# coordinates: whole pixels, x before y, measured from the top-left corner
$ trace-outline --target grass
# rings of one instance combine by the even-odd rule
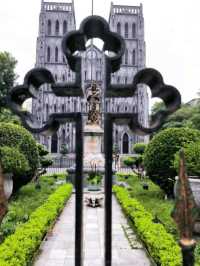
[[[1,224],[0,229],[0,242],[2,243],[6,237],[14,233],[17,226],[24,223],[28,221],[31,214],[34,210],[40,206],[46,201],[50,194],[54,192],[59,185],[55,183],[60,180],[64,181],[66,177],[66,174],[60,174],[56,175],[47,175],[40,177],[40,189],[36,188],[36,184],[32,182],[23,187],[10,199],[8,207],[8,211]]]
[[[167,232],[171,233],[178,242],[178,234],[176,225],[171,217],[171,212],[174,206],[174,200],[167,200],[164,198],[164,194],[161,189],[150,180],[146,178],[147,179],[140,180],[137,175],[133,174],[126,175],[128,174],[118,173],[118,181],[125,181],[131,186],[129,191],[131,196],[136,199],[144,206],[146,210],[153,214],[154,218],[155,218],[155,222],[162,223],[164,226]],[[195,252],[195,266],[200,266],[200,243],[198,243]],[[143,183],[148,184],[149,190],[144,190]],[[126,180],[124,176],[128,177]]]

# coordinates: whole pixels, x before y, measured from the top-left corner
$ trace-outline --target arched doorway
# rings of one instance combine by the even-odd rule
[[[122,150],[123,154],[128,154],[129,152],[129,137],[127,133],[126,132],[123,136]]]
[[[51,153],[57,153],[58,151],[58,138],[57,134],[54,134],[51,139]]]

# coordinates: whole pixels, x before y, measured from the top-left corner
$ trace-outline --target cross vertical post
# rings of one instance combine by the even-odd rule
[[[83,251],[83,132],[82,117],[81,113],[77,113],[76,128],[76,166],[75,187],[76,192],[75,213],[75,218],[76,216],[75,225],[75,266],[82,266],[83,258],[82,249]]]
[[[113,135],[113,124],[109,114],[105,114],[104,129],[104,140],[105,162],[105,239],[105,266],[111,266],[112,262],[112,154],[113,138],[112,133]]]

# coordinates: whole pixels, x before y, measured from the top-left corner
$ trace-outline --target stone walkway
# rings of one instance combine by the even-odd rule
[[[41,246],[39,254],[33,266],[74,266],[74,207],[75,197],[73,195],[67,204],[51,233],[48,234]],[[128,225],[126,219],[121,211],[120,207],[115,198],[113,196],[113,259],[112,266],[150,266],[151,263],[142,246]],[[91,208],[84,206],[84,213],[84,266],[103,266],[104,248],[104,235],[103,231],[104,217],[104,208]]]

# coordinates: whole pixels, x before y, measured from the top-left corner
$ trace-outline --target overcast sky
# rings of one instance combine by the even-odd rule
[[[137,5],[142,2],[144,10],[146,51],[147,59],[147,67],[152,67],[158,69],[163,75],[166,83],[176,86],[181,93],[184,102],[191,100],[197,96],[197,91],[200,91],[200,17],[200,0],[145,0],[141,1],[135,0],[114,0],[115,4]],[[33,67],[35,63],[36,41],[38,30],[39,14],[40,10],[41,0],[19,0],[15,1],[2,1],[0,12],[0,51],[9,51],[18,60],[17,71],[20,77],[19,82],[23,79],[24,74]],[[75,8],[77,27],[84,17],[91,14],[91,0],[75,0]],[[94,0],[94,13],[104,17],[108,18],[111,3],[110,0]],[[60,0],[61,3],[66,1]]]

